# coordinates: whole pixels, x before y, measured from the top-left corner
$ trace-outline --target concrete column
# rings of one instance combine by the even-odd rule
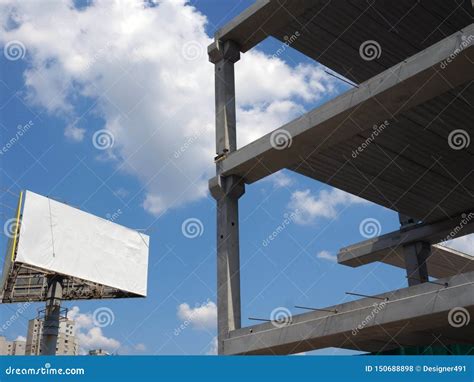
[[[431,243],[419,241],[421,242],[411,243],[403,246],[403,252],[408,283],[409,286],[417,285],[428,281],[429,277],[427,265],[427,260],[431,253]],[[400,229],[402,230],[407,227],[416,224],[416,220],[405,215],[399,214],[399,218],[401,226]]]
[[[410,244],[403,247],[404,256],[408,282],[409,286],[416,285],[423,283],[428,281],[429,279],[426,261],[431,254],[431,244],[424,242],[419,242]]]
[[[210,46],[208,50],[210,61],[215,64],[215,103],[216,125],[216,152],[219,157],[236,150],[236,122],[234,64],[240,59],[240,52],[238,46],[230,40],[224,43],[217,41]]]
[[[210,181],[210,188],[212,196],[216,199],[217,203],[217,297],[218,319],[218,353],[223,355],[223,340],[228,337],[229,332],[241,327],[240,271],[239,240],[238,211],[238,200],[243,194],[245,190],[243,182],[238,178],[231,176],[229,177],[216,177]]]
[[[209,185],[212,196],[217,200],[217,296],[218,318],[218,353],[223,355],[223,340],[229,336],[229,332],[241,327],[240,272],[238,211],[238,201],[245,191],[244,182],[235,176],[221,177],[220,161],[226,154],[236,150],[236,121],[235,96],[234,63],[240,59],[240,52],[238,46],[231,41],[223,43],[217,41],[209,47],[209,58],[215,65],[216,149],[216,177],[210,180]]]
[[[46,304],[45,317],[43,328],[41,350],[42,348],[42,355],[55,355],[56,353],[57,340],[59,332],[61,303],[62,295],[62,279],[58,276],[52,276],[48,278],[48,291]]]

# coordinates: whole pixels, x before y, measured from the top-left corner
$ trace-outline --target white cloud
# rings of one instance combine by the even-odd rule
[[[316,256],[318,258],[333,262],[337,262],[337,256],[334,255],[329,252],[329,251],[324,250],[319,252],[318,252]]]
[[[93,315],[90,313],[80,313],[79,307],[75,306],[68,311],[68,318],[75,321],[76,325],[76,330],[75,335],[79,344],[81,353],[86,354],[89,350],[96,349],[104,349],[112,352],[116,351],[121,347],[121,343],[116,339],[105,336],[102,331],[102,328],[94,325]]]
[[[202,329],[215,328],[217,324],[217,307],[215,303],[209,300],[206,304],[198,305],[194,308],[191,308],[188,303],[183,303],[178,306],[177,314],[179,319],[190,323],[194,328],[198,329]]]
[[[26,337],[20,335],[14,340],[17,341],[26,341]]]
[[[80,121],[81,112],[74,107],[80,97],[87,97],[96,104],[91,112],[105,121],[102,127],[111,132],[115,141],[114,146],[97,156],[114,159],[122,171],[138,177],[145,186],[144,208],[155,215],[204,197],[207,193],[207,181],[214,171],[214,90],[213,67],[207,60],[206,48],[212,39],[205,33],[206,17],[183,0],[157,2],[157,6],[149,6],[134,0],[98,0],[80,10],[74,8],[71,1],[55,2],[46,7],[40,2],[11,1],[2,1],[0,8],[1,42],[21,40],[27,49],[26,61],[29,65],[23,76],[27,85],[27,98],[31,103],[65,119],[66,124]],[[317,65],[299,65],[293,68],[281,60],[253,50],[243,55],[236,65],[238,122],[238,141],[241,146],[304,112],[303,103],[316,101],[325,93],[335,91],[333,78],[329,76]],[[81,129],[67,127],[65,135],[80,142],[85,136]]]
[[[65,128],[64,133],[65,137],[72,141],[76,142],[80,142],[83,141],[85,134],[86,130],[82,128],[79,128],[73,125],[69,125]]]
[[[273,183],[274,188],[279,188],[288,187],[294,184],[294,182],[293,178],[288,175],[284,172],[283,171],[279,171],[275,173],[265,178],[265,179]]]
[[[340,190],[333,188],[328,191],[326,190],[319,191],[318,195],[313,195],[309,189],[303,190],[298,190],[292,193],[288,207],[291,210],[298,210],[299,212],[295,218],[295,222],[299,224],[312,224],[319,218],[333,219],[337,217],[338,213],[338,208],[345,207],[355,204],[363,204],[368,203],[366,200]]]
[[[210,344],[209,350],[206,353],[206,355],[217,355],[218,353],[218,343],[216,335],[212,340]]]
[[[99,349],[103,349],[112,351],[116,351],[121,346],[120,342],[115,339],[104,336],[101,327],[92,327],[86,331],[82,331],[76,332],[76,337],[78,341],[81,348],[85,350]]]
[[[139,352],[143,352],[146,351],[146,345],[142,343],[140,343],[134,346],[135,350]]]

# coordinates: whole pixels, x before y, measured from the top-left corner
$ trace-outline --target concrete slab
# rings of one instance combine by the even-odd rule
[[[454,150],[449,144],[449,134],[462,126],[466,134],[474,137],[474,44],[458,50],[464,34],[474,35],[474,23],[463,31],[452,35],[335,99],[230,154],[220,162],[223,175],[236,175],[251,183],[282,169],[287,168],[420,220],[432,222],[469,211],[474,208],[474,149],[471,145],[462,150]],[[274,147],[274,137],[282,131],[292,139],[288,148]],[[388,124],[376,138],[367,141],[374,129],[384,123]],[[450,63],[442,69],[444,62]]]
[[[338,313],[312,312],[293,316],[286,324],[274,323],[266,323],[236,330],[230,333],[230,337],[224,341],[224,354],[289,354],[329,347],[343,348],[371,352],[377,352],[409,346],[422,346],[458,343],[474,344],[474,321],[469,318],[474,316],[474,272],[439,280],[448,283],[448,287],[429,284],[422,284],[378,295],[381,298],[388,298],[387,301],[365,298],[325,308],[332,310],[336,309]],[[453,321],[453,316],[456,312],[463,321]]]

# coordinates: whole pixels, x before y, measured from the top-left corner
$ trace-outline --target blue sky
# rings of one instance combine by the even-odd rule
[[[206,157],[204,150],[193,152],[195,158],[209,163],[208,168],[190,178],[190,195],[175,203],[168,203],[170,194],[179,194],[186,183],[169,181],[174,188],[161,194],[166,178],[149,184],[154,174],[141,169],[156,167],[157,173],[163,166],[159,142],[154,146],[137,124],[114,130],[113,112],[103,104],[104,97],[126,109],[131,122],[141,121],[132,113],[137,100],[127,96],[128,90],[135,95],[134,82],[119,82],[107,95],[98,95],[83,74],[78,75],[65,63],[62,48],[67,52],[70,30],[77,28],[68,24],[68,19],[53,21],[48,28],[56,29],[57,40],[29,41],[14,29],[29,22],[27,17],[7,20],[4,15],[2,45],[13,39],[22,41],[26,49],[24,59],[10,60],[2,54],[0,58],[0,131],[4,143],[16,135],[17,126],[33,122],[32,128],[14,145],[0,157],[2,222],[12,217],[18,191],[26,189],[61,200],[101,217],[109,217],[119,211],[117,223],[133,228],[146,230],[150,237],[148,296],[144,299],[67,302],[66,307],[78,306],[84,319],[100,306],[112,309],[115,318],[113,324],[101,329],[101,337],[97,339],[86,324],[82,330],[88,345],[110,344],[109,338],[119,342],[118,352],[137,354],[204,354],[211,352],[216,331],[213,323],[211,302],[215,302],[216,267],[215,260],[215,202],[202,188],[202,180],[212,172],[212,153]],[[243,325],[251,325],[248,316],[267,318],[275,307],[286,307],[295,313],[294,305],[322,307],[353,299],[343,293],[350,290],[370,294],[399,288],[407,285],[403,271],[379,264],[353,269],[339,265],[332,259],[341,247],[364,240],[358,228],[364,219],[373,218],[379,221],[382,233],[398,229],[398,218],[394,212],[369,203],[342,202],[331,205],[334,194],[332,188],[285,170],[276,177],[248,186],[240,204],[241,270]],[[238,84],[237,100],[246,91],[238,116],[244,121],[271,125],[275,121],[285,121],[334,97],[348,89],[344,83],[328,78],[320,78],[324,87],[318,98],[298,91],[274,95],[282,100],[273,110],[262,98],[272,96],[265,86],[254,83],[255,91]],[[198,0],[190,3],[196,8],[188,16],[205,18],[205,34],[194,28],[188,32],[200,47],[217,29],[253,2],[247,1]],[[290,49],[278,56],[281,67],[260,80],[277,84],[279,69],[291,72],[295,82],[308,79],[317,64]],[[192,106],[195,98],[182,93],[170,100],[165,95],[150,100],[168,77],[150,77],[156,87],[144,102],[156,102],[156,110],[166,100],[168,110],[173,104],[189,103],[188,116],[201,113],[205,105]],[[307,208],[304,221],[291,222],[268,246],[262,243],[281,224],[295,199],[295,192],[306,193],[301,208]],[[47,87],[55,81],[61,82],[65,77],[57,78],[47,69],[56,65],[71,78],[58,105],[48,108],[45,103],[57,89]],[[34,317],[43,304],[34,304],[2,334],[11,339],[26,335],[27,320]],[[182,121],[184,111],[169,115],[168,123],[163,123],[166,110],[157,112],[156,128],[159,134],[172,134]],[[115,145],[107,150],[98,150],[93,143],[94,132],[105,128],[113,130]],[[99,52],[91,62],[99,66],[97,74],[105,77],[119,65],[128,65],[129,56],[102,63]],[[269,39],[258,46],[262,56],[253,56],[254,62],[267,63],[282,43]],[[192,239],[183,236],[182,223],[189,218],[198,218],[203,224],[202,235]],[[126,165],[127,154],[141,146],[126,147],[139,134],[143,134],[143,160]],[[193,78],[180,78],[189,89],[189,94],[213,92],[213,81],[192,85]],[[182,304],[188,304],[190,309],[203,306],[196,320],[176,334],[188,311]],[[139,75],[154,62],[150,58],[138,60],[127,76]],[[158,40],[158,62],[165,60],[161,54],[175,37],[172,31]],[[208,71],[211,79],[213,67],[204,56],[194,63],[197,73]],[[16,305],[1,305],[0,311],[3,322],[16,310]],[[82,32],[92,41],[100,37],[91,25]],[[330,193],[322,207],[309,208],[322,197],[322,189]],[[213,98],[205,98],[208,105],[203,120],[213,113]],[[97,5],[84,2],[75,2],[82,12]],[[189,162],[172,163],[175,167],[170,173],[178,172]],[[162,203],[146,203],[147,195],[159,197]],[[207,129],[201,133],[212,143],[214,131]],[[333,206],[333,216],[325,216],[319,210]],[[160,12],[160,5],[139,12]],[[39,18],[43,17],[40,9],[33,7],[29,16],[37,12]],[[259,110],[247,105],[253,101],[256,96]],[[44,77],[44,83],[33,78],[36,73]],[[74,126],[75,130],[66,133],[68,126]],[[56,2],[49,2],[48,7],[55,8]],[[163,202],[172,207],[163,209]],[[3,235],[2,247],[7,243]],[[101,19],[105,24],[113,21]]]

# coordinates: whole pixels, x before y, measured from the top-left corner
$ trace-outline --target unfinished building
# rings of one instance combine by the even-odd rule
[[[375,353],[402,347],[429,346],[437,339],[444,344],[474,344],[474,305],[474,263],[471,257],[438,244],[448,239],[474,233],[474,144],[469,143],[474,136],[474,44],[473,3],[469,0],[396,1],[260,0],[219,30],[208,50],[210,60],[215,66],[216,128],[216,175],[208,184],[217,204],[218,354],[288,354],[329,347],[345,348]],[[377,261],[406,269],[408,286],[402,289],[294,316],[286,325],[276,325],[272,322],[241,328],[238,203],[246,186],[282,169],[288,169],[399,212],[400,230],[341,249],[337,259],[340,264],[354,268]],[[269,36],[289,45],[288,36],[298,36],[291,39],[291,47],[320,63],[355,85],[352,89],[242,148],[237,149],[234,66],[240,57]],[[374,308],[374,297],[385,304],[383,310],[355,336],[350,334]],[[456,308],[467,317],[461,325],[452,325],[447,318]],[[390,125],[368,145],[373,126],[388,121]],[[394,159],[403,166],[403,170],[394,164]],[[279,131],[284,138],[274,140]]]

